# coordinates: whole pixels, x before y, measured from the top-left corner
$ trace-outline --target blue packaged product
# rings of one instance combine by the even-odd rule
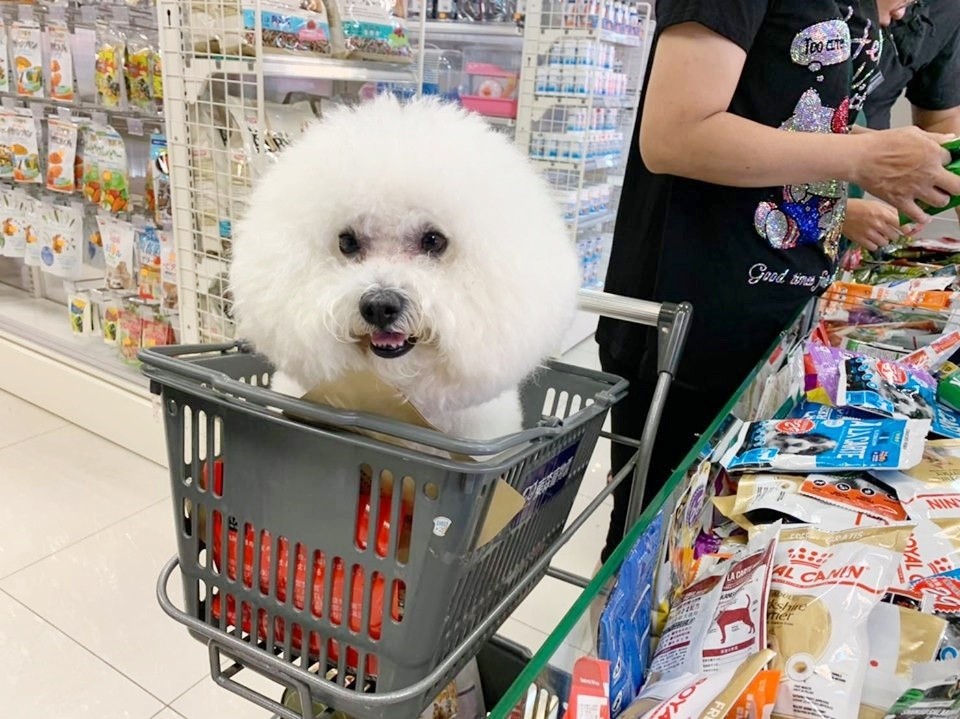
[[[841,407],[852,407],[891,417],[902,417],[908,419],[933,419],[937,384],[925,370],[874,357],[856,356],[842,361],[837,391],[836,404]]]
[[[840,408],[808,401],[804,401],[796,405],[796,406],[790,413],[789,418],[819,420],[841,419],[846,417],[867,418],[871,416],[869,413],[859,411],[849,407]]]
[[[935,414],[931,431],[933,434],[952,439],[960,439],[960,412],[942,403],[937,403],[934,408]]]
[[[931,425],[930,420],[911,420],[887,418],[864,419],[846,418],[815,420],[801,419],[771,420],[740,424],[733,441],[720,462],[729,471],[765,471],[802,472],[856,469],[908,469],[917,465],[921,460],[927,434]]]

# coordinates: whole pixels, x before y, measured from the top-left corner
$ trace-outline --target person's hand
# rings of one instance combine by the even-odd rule
[[[953,136],[928,133],[913,126],[878,132],[859,134],[855,138],[862,148],[854,173],[854,182],[876,197],[888,203],[918,223],[926,223],[930,218],[916,203],[921,200],[934,207],[943,207],[948,203],[951,195],[960,195],[960,178],[944,168],[950,161],[950,153],[941,146]]]
[[[896,209],[882,202],[859,199],[849,199],[843,229],[843,235],[864,249],[874,252],[898,239],[904,230],[899,227],[899,216]]]

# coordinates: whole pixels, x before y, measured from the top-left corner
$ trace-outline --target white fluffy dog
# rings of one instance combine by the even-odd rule
[[[239,332],[275,363],[285,379],[275,378],[275,389],[294,395],[350,372],[371,371],[409,400],[432,425],[450,434],[482,440],[520,430],[521,416],[517,387],[557,347],[575,311],[579,274],[574,247],[546,183],[510,141],[488,128],[482,119],[431,100],[402,104],[388,97],[354,108],[337,110],[311,128],[266,171],[254,189],[248,212],[235,229],[231,283]]]

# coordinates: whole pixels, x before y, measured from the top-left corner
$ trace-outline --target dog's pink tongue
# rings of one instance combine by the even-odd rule
[[[371,342],[376,345],[380,346],[397,347],[401,346],[407,341],[407,337],[404,333],[386,332],[379,331],[371,334]]]

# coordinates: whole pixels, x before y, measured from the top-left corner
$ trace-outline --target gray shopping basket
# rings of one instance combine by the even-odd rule
[[[297,692],[306,717],[316,701],[363,719],[412,719],[448,684],[472,655],[463,647],[478,649],[548,571],[544,556],[560,537],[610,407],[627,393],[626,380],[550,361],[522,387],[524,430],[493,441],[467,441],[373,416],[315,405],[269,391],[272,368],[266,359],[240,344],[157,347],[141,352],[144,370],[163,406],[178,540],[178,556],[167,565],[158,585],[162,607],[209,647],[212,675],[219,684],[285,718],[301,715],[231,679],[239,668],[249,667]],[[489,542],[478,542],[500,510],[501,482],[523,495],[524,506]],[[186,612],[175,609],[166,594],[166,582],[179,562]],[[370,432],[475,460],[448,459],[373,436]],[[228,671],[221,668],[221,656],[236,662]]]

